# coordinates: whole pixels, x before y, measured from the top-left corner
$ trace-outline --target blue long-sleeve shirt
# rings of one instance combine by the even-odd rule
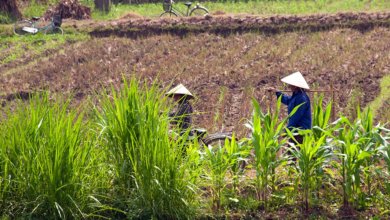
[[[310,100],[306,93],[305,94],[304,90],[298,90],[300,91],[293,92],[293,96],[288,96],[280,92],[276,92],[277,97],[282,96],[281,101],[284,104],[288,106],[288,114],[290,114],[293,109],[297,106],[301,104],[302,104],[293,115],[289,118],[288,125],[287,127],[290,129],[294,128],[305,129],[311,129],[312,125],[311,108],[310,104]]]

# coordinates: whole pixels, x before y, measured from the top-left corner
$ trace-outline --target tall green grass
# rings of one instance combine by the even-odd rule
[[[186,135],[174,138],[170,136],[167,106],[164,106],[165,98],[159,93],[157,85],[153,84],[150,88],[145,84],[139,87],[139,81],[133,79],[129,82],[125,81],[120,91],[113,90],[102,97],[102,106],[97,111],[99,124],[101,128],[101,136],[109,158],[108,162],[114,175],[113,192],[112,198],[116,199],[122,209],[121,211],[131,218],[188,219],[195,213],[193,205],[196,190],[192,182],[192,177],[186,173],[189,163],[185,163],[184,151]]]
[[[88,184],[85,180],[86,172],[91,164],[90,159],[93,143],[88,134],[88,123],[83,121],[83,114],[79,114],[77,109],[69,109],[69,101],[61,102],[51,102],[47,94],[43,94],[42,97],[34,96],[27,104],[19,103],[16,109],[9,108],[2,119],[0,129],[0,175],[1,179],[0,190],[0,199],[1,215],[19,217],[23,216],[37,218],[80,218],[84,216],[83,210],[86,206]]]

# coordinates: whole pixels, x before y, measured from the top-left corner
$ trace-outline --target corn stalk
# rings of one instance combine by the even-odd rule
[[[345,206],[353,205],[355,208],[357,205],[358,199],[362,197],[361,182],[360,174],[364,171],[365,167],[365,161],[371,157],[374,153],[371,148],[372,143],[368,143],[369,139],[366,137],[360,136],[359,129],[359,124],[354,123],[352,124],[346,117],[341,117],[340,121],[338,122],[341,127],[337,129],[338,135],[336,142],[337,146],[337,154],[341,161],[341,174],[343,181],[343,202]],[[366,146],[365,148],[362,146]]]
[[[374,168],[375,164],[379,162],[380,158],[380,154],[379,150],[381,146],[385,145],[386,143],[385,137],[380,134],[386,129],[379,124],[374,127],[373,113],[369,107],[365,112],[361,112],[359,107],[357,110],[357,119],[355,123],[359,126],[359,137],[365,137],[367,141],[361,145],[363,150],[369,151],[373,152],[372,156],[365,161],[365,168],[364,173],[368,189],[368,195],[371,196],[372,194],[371,189],[372,191],[372,172]]]
[[[245,125],[252,131],[252,142],[255,152],[256,183],[258,192],[257,193],[258,199],[264,203],[264,207],[267,208],[268,204],[268,187],[274,188],[276,175],[275,171],[282,161],[277,158],[277,153],[286,142],[285,138],[282,138],[283,130],[287,122],[288,118],[286,118],[279,122],[279,116],[281,105],[281,98],[279,98],[275,110],[271,113],[270,108],[265,115],[261,110],[259,103],[254,98],[253,101],[254,111],[252,121]],[[299,106],[297,106],[291,113],[291,115],[295,113]]]
[[[315,97],[315,99],[313,107],[313,121],[312,119],[313,132],[315,139],[318,140],[323,136],[325,132],[323,131],[328,130],[328,129],[330,125],[329,122],[331,116],[332,102],[329,102],[325,107],[324,109],[323,104],[323,97],[322,95],[318,97]]]
[[[241,156],[245,154],[245,150],[238,144],[233,134],[232,140],[230,141],[226,138],[224,145],[205,146],[205,155],[206,175],[211,182],[213,208],[216,212],[220,210],[222,206],[224,197],[223,195],[226,187],[229,182],[227,180],[227,174],[230,170],[233,175],[233,187],[235,191],[238,184],[238,180],[240,169],[239,163],[243,160]]]
[[[314,188],[319,189],[315,186],[318,185],[318,181],[317,181],[322,174],[322,172],[320,172],[326,164],[328,160],[332,155],[332,148],[326,144],[325,139],[328,136],[325,134],[317,140],[315,135],[313,131],[309,130],[305,131],[301,131],[300,134],[304,136],[302,144],[293,145],[288,149],[291,153],[293,158],[298,159],[294,165],[295,169],[298,174],[298,178],[301,183],[303,190],[303,195],[306,212],[309,210],[310,202],[310,197],[311,193]],[[291,138],[294,138],[293,134],[287,129],[287,132]]]

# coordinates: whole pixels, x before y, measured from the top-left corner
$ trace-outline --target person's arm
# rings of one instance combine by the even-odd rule
[[[281,101],[283,104],[288,105],[290,103],[291,97],[284,94],[282,92],[276,91],[276,95],[278,99],[281,95],[282,96]]]

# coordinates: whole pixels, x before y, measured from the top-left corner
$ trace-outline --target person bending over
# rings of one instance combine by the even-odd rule
[[[192,118],[193,110],[192,106],[189,101],[190,100],[194,98],[194,96],[190,93],[188,89],[181,84],[180,84],[175,87],[166,93],[167,96],[172,97],[177,104],[177,106],[176,111],[170,112],[168,117],[172,118],[172,124],[177,125],[177,126],[180,130],[181,133],[185,131],[192,126]]]

